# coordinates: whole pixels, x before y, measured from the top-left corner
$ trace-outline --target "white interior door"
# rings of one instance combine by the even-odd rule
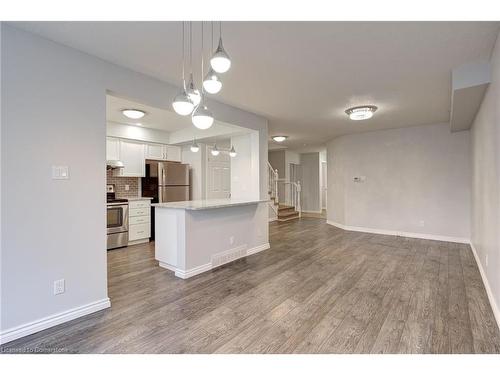
[[[231,194],[230,190],[231,182],[230,163],[229,156],[224,153],[220,153],[217,157],[210,154],[210,146],[207,151],[208,157],[206,175],[207,175],[206,194],[207,199],[221,199],[230,198]]]

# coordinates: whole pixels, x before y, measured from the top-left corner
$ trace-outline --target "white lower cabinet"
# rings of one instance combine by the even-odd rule
[[[133,244],[137,243],[148,242],[151,235],[151,217],[150,200],[135,200],[133,201],[129,201],[129,244]]]

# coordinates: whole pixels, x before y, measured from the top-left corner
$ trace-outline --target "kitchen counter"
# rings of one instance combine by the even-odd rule
[[[128,197],[123,199],[127,199],[129,201],[147,200],[151,200],[154,198],[150,197]]]
[[[221,208],[237,206],[241,206],[250,205],[268,202],[268,200],[252,200],[230,199],[209,199],[207,200],[200,200],[184,201],[176,202],[160,203],[152,204],[153,207],[160,208],[180,209],[187,210],[203,210]]]
[[[159,261],[159,266],[175,272],[175,276],[185,279],[243,257],[251,255],[269,248],[268,231],[268,200],[220,199],[188,201],[153,204],[155,220],[155,259]]]

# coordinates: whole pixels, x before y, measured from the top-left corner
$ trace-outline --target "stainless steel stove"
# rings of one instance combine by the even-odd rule
[[[107,248],[108,250],[121,247],[128,245],[128,199],[116,198],[116,194],[114,189],[114,185],[107,185]]]

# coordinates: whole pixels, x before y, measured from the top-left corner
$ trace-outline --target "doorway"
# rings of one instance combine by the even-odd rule
[[[231,176],[231,169],[230,156],[226,153],[221,152],[219,155],[215,156],[210,152],[212,149],[212,145],[207,148],[207,165],[206,173],[207,177],[206,186],[206,195],[207,199],[223,199],[231,197],[231,184],[230,180]]]

